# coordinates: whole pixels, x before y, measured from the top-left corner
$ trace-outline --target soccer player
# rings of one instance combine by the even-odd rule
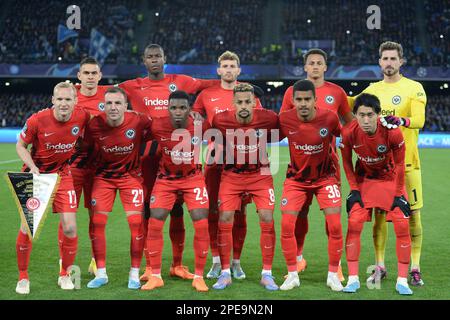
[[[263,268],[260,283],[268,290],[279,290],[272,275],[272,267],[275,245],[275,233],[273,217],[275,198],[273,186],[273,179],[270,171],[266,148],[266,142],[270,142],[269,138],[272,134],[271,130],[278,129],[278,117],[274,112],[264,109],[255,109],[256,104],[253,87],[245,83],[240,83],[233,88],[233,102],[234,110],[229,110],[216,114],[213,119],[213,127],[219,129],[226,139],[225,154],[226,160],[223,167],[219,192],[219,227],[217,244],[219,249],[222,270],[217,282],[213,285],[213,289],[224,289],[232,283],[230,269],[230,255],[233,242],[232,233],[235,212],[241,208],[242,194],[249,193],[256,205],[261,227],[260,244],[262,255]]]
[[[304,57],[304,70],[306,73],[306,79],[312,81],[315,87],[317,98],[316,107],[331,110],[338,114],[344,124],[348,123],[353,119],[353,115],[350,109],[345,91],[339,86],[331,82],[325,81],[325,73],[327,70],[327,54],[322,49],[314,48],[307,51]],[[308,231],[308,220],[307,216],[310,203],[312,198],[300,212],[297,218],[295,232],[297,244],[297,269],[299,273],[303,271],[307,268],[307,263],[303,256],[303,248],[306,235]],[[291,86],[286,90],[280,112],[286,111],[295,108],[293,97],[293,87]],[[338,153],[336,152],[335,145],[333,145],[334,158],[338,182],[340,183]],[[338,273],[340,280],[344,282],[344,277],[339,263]]]
[[[406,150],[405,163],[405,184],[412,211],[409,221],[411,240],[411,262],[410,283],[415,286],[420,286],[424,284],[420,269],[420,259],[422,243],[422,227],[420,210],[423,206],[421,174],[421,170],[418,147],[418,134],[425,122],[426,93],[420,83],[407,78],[400,74],[400,68],[404,63],[402,46],[398,43],[388,41],[381,44],[379,48],[379,64],[383,73],[383,80],[372,84],[363,91],[377,96],[381,103],[382,124],[390,127],[399,125],[404,137]],[[375,223],[373,228],[376,259],[376,268],[374,272],[366,281],[373,281],[378,277],[384,278],[386,274],[384,260],[387,237],[386,215],[378,209],[375,213]]]
[[[105,229],[109,214],[112,210],[117,191],[119,192],[131,233],[130,253],[131,257],[131,265],[128,284],[129,289],[140,289],[139,271],[144,243],[142,230],[143,192],[139,151],[144,141],[148,138],[152,119],[143,114],[127,110],[127,96],[122,89],[115,87],[107,90],[105,94],[105,112],[93,118],[89,123],[84,137],[88,150],[97,150],[97,156],[91,167],[95,168],[91,199],[92,209],[94,213],[92,218],[93,226],[93,232],[92,245],[97,266],[97,272],[95,278],[88,283],[87,288],[98,288],[108,283],[108,278],[106,270],[106,248]]]
[[[351,191],[347,198],[348,228],[346,240],[346,254],[349,272],[349,280],[343,291],[354,293],[360,288],[358,272],[360,249],[360,236],[365,221],[371,220],[372,208],[379,208],[387,213],[386,220],[393,222],[396,238],[396,248],[398,260],[398,274],[396,289],[401,295],[411,295],[412,292],[408,285],[407,279],[411,248],[411,241],[409,233],[408,219],[411,213],[409,205],[405,197],[405,143],[402,133],[399,129],[390,130],[379,124],[378,117],[381,112],[380,101],[376,96],[364,93],[356,98],[353,111],[357,119],[342,129],[342,154],[344,167]],[[357,159],[355,167],[353,167],[352,156],[352,150],[356,155]]]
[[[94,116],[104,112],[104,96],[108,86],[97,85],[102,77],[99,62],[94,57],[85,57],[80,63],[80,67],[77,76],[81,84],[74,87],[77,89],[77,105],[87,111]],[[71,171],[75,190],[77,198],[77,204],[79,205],[81,194],[84,193],[84,206],[89,210],[89,236],[92,242],[93,236],[93,225],[92,220],[93,212],[91,208],[91,195],[93,179],[93,171],[88,169],[89,155],[85,152],[77,152],[71,160]],[[96,264],[92,252],[92,258],[88,270],[89,274],[95,274],[96,270]],[[58,234],[62,234],[61,224]]]
[[[300,282],[297,270],[295,227],[298,213],[300,209],[311,203],[311,199],[315,195],[319,204],[325,215],[328,234],[328,247],[329,263],[327,285],[334,291],[341,291],[343,287],[337,273],[342,250],[342,228],[340,218],[341,198],[339,188],[340,184],[336,176],[336,169],[332,151],[334,140],[340,133],[340,124],[337,115],[332,111],[316,107],[315,85],[309,80],[298,80],[293,87],[293,97],[295,108],[280,114],[280,127],[283,136],[287,136],[289,145],[290,160],[283,189],[281,205],[282,216],[281,231],[281,243],[288,270],[288,274],[280,289],[289,290],[299,286]]]
[[[61,178],[60,183],[53,202],[53,212],[59,214],[63,232],[61,248],[62,267],[59,274],[58,285],[65,290],[73,290],[74,286],[67,271],[74,261],[76,256],[78,241],[76,223],[76,213],[77,203],[71,174],[68,163],[74,151],[75,144],[85,127],[90,117],[88,113],[81,109],[75,109],[77,97],[75,88],[70,84],[61,82],[54,87],[52,99],[53,106],[32,115],[27,121],[19,137],[16,147],[17,153],[24,164],[22,171],[38,174],[43,173],[57,173]],[[26,227],[22,224],[17,238],[16,247],[19,276],[16,292],[20,294],[28,294],[30,290],[30,283],[28,273],[29,260],[32,247],[32,243],[26,231]],[[31,144],[32,146],[31,152],[26,148]]]
[[[152,117],[160,117],[168,115],[168,98],[171,92],[178,90],[182,90],[190,94],[194,94],[208,87],[219,84],[219,80],[206,80],[196,79],[185,75],[165,74],[164,69],[166,58],[163,48],[157,44],[150,44],[145,49],[143,57],[143,62],[148,72],[149,76],[126,81],[118,85],[127,93],[130,100],[131,108],[136,111],[141,112]],[[183,217],[183,209],[180,203],[176,202],[171,212],[171,216],[169,232],[172,243],[173,261],[170,270],[170,275],[186,279],[192,279],[194,275],[188,271],[187,267],[182,265],[182,256],[184,248],[185,231]],[[160,159],[157,154],[158,146],[156,141],[152,141],[147,144],[142,159],[142,169],[144,181],[145,203],[144,237],[147,233],[148,219],[150,214],[149,207],[149,201],[152,188],[156,178],[158,164]],[[146,281],[151,273],[148,251],[145,247],[144,251],[146,258],[146,272],[142,275],[141,280]]]
[[[149,221],[147,240],[147,247],[149,251],[152,274],[141,290],[152,290],[165,285],[161,275],[162,256],[163,246],[163,229],[165,221],[179,194],[181,193],[190,213],[195,231],[194,235],[195,273],[192,285],[198,292],[207,292],[208,288],[203,278],[203,274],[209,247],[208,220],[208,197],[199,157],[202,140],[203,123],[199,121],[194,121],[189,115],[191,108],[189,104],[189,95],[183,91],[173,91],[169,97],[169,116],[153,119],[151,131],[154,138],[160,145],[162,154],[157,177],[150,200],[151,214]]]
[[[233,110],[233,90],[238,83],[237,79],[241,71],[240,66],[240,59],[236,53],[230,51],[226,51],[218,57],[218,64],[217,73],[220,77],[220,86],[215,86],[202,90],[198,96],[193,106],[193,110],[205,116],[211,126],[214,115],[227,110]],[[210,244],[212,255],[213,264],[207,274],[207,278],[218,278],[221,271],[221,266],[220,257],[217,245],[218,222],[219,218],[218,207],[217,203],[220,183],[220,177],[223,169],[222,165],[212,161],[208,161],[205,167],[205,180],[210,201],[210,205],[208,219],[210,239]],[[246,197],[242,204],[241,210],[236,212],[233,227],[233,259],[231,267],[231,271],[234,278],[239,279],[245,279],[246,276],[240,264],[240,259],[247,230],[245,211],[246,205],[250,199]],[[213,142],[210,146],[209,154],[215,155],[218,152],[212,148]],[[257,107],[262,108],[259,99],[256,99]]]

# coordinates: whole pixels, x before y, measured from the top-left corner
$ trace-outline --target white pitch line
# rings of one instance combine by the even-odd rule
[[[14,159],[10,160],[0,161],[0,165],[12,163],[16,162],[20,162],[22,160],[18,159]]]

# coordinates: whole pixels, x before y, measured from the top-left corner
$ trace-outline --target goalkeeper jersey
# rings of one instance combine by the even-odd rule
[[[383,80],[373,83],[366,88],[363,92],[375,95],[379,98],[382,110],[381,115],[386,116],[391,115],[399,117],[405,117],[410,119],[410,127],[406,127],[400,126],[405,141],[406,151],[405,159],[406,171],[414,169],[420,169],[420,162],[418,148],[418,138],[419,130],[423,127],[425,120],[426,95],[422,85],[418,82],[402,76],[400,80],[394,83],[388,83]]]

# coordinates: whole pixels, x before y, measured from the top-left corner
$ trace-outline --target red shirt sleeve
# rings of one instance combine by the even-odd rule
[[[359,190],[356,178],[356,176],[352,160],[352,145],[353,145],[350,132],[345,127],[342,131],[342,139],[341,143],[343,144],[344,148],[341,148],[341,152],[344,170],[349,184],[350,186],[350,190]]]
[[[184,90],[189,94],[194,94],[202,90],[212,86],[218,85],[220,84],[220,80],[210,80],[198,79],[183,75],[182,77]]]
[[[37,135],[38,127],[38,123],[36,114],[33,114],[27,121],[20,134],[21,139],[27,144],[31,144],[35,139]]]
[[[280,109],[280,112],[287,111],[294,108],[295,107],[293,103],[293,88],[291,85],[286,91],[284,95],[282,105]]]
[[[204,105],[203,98],[204,94],[201,92],[197,97],[193,105],[192,110],[193,111],[200,113],[201,115],[205,117],[206,115],[206,110]]]
[[[403,135],[400,129],[389,130],[389,144],[393,152],[393,155],[397,177],[396,178],[396,196],[400,196],[403,195],[403,191],[405,183],[405,144],[404,140]]]
[[[347,97],[346,93],[345,92],[342,88],[339,87],[340,94],[339,96],[339,100],[340,100],[338,112],[342,117],[346,114],[350,112],[351,112]]]
[[[143,131],[143,141],[148,141],[153,139],[151,130],[152,122],[152,118],[144,114],[140,113],[140,124]]]

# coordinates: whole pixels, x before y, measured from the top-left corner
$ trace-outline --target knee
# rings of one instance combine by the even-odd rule
[[[226,223],[231,223],[233,222],[234,212],[221,212],[219,218],[219,222]]]
[[[208,210],[206,209],[195,209],[197,210],[192,210],[191,215],[193,221],[199,221],[204,219],[208,219]]]
[[[66,237],[72,238],[76,236],[77,235],[77,231],[76,224],[74,223],[65,223],[67,224],[63,225],[63,232]]]
[[[260,221],[265,223],[269,223],[273,221],[273,213],[271,212],[265,212],[260,214]]]

